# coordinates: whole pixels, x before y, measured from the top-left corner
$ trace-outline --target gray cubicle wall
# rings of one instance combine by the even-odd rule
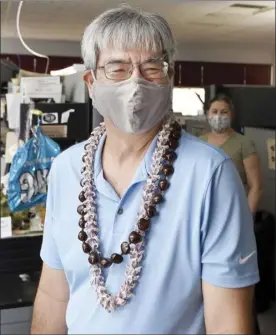
[[[276,192],[275,188],[276,176],[276,169],[269,169],[268,162],[267,139],[271,138],[275,138],[275,130],[265,129],[261,128],[257,128],[245,127],[244,130],[244,134],[254,141],[261,161],[261,165],[264,185],[264,190],[262,198],[259,205],[259,210],[265,210],[272,213],[276,216]]]
[[[10,309],[0,310],[0,334],[7,335],[13,335],[18,334],[18,335],[22,334],[23,335],[30,334],[31,326],[31,322],[33,307],[29,306],[31,307],[12,308]]]

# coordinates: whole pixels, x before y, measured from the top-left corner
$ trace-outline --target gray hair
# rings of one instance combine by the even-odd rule
[[[100,51],[109,47],[113,47],[118,50],[137,49],[165,54],[167,62],[172,66],[175,52],[175,41],[170,28],[168,24],[164,18],[158,14],[139,11],[128,6],[124,6],[115,9],[107,10],[99,16],[85,29],[81,45],[82,55],[86,69],[95,70]]]

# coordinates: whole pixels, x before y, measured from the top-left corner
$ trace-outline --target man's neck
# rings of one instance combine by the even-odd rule
[[[104,177],[112,186],[118,195],[122,197],[129,185],[146,152],[160,128],[160,124],[149,131],[145,133],[137,135],[138,134],[126,134],[117,129],[111,122],[105,121],[107,135],[105,144],[103,149],[102,160],[102,164]]]
[[[119,129],[115,127],[110,121],[105,121],[107,134],[106,141],[104,148],[104,152],[106,153],[114,159],[114,164],[118,163],[122,164],[126,161],[133,160],[141,160],[159,130],[161,125],[159,124],[149,131],[142,134],[127,134],[123,132]]]

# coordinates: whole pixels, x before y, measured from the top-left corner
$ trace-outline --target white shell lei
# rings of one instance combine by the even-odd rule
[[[114,295],[110,294],[105,286],[105,280],[102,273],[102,269],[99,264],[91,265],[90,270],[90,275],[92,276],[91,283],[96,292],[98,301],[108,312],[114,311],[117,307],[125,305],[128,299],[133,296],[133,291],[137,284],[142,270],[142,261],[145,247],[143,238],[141,243],[135,245],[131,244],[130,259],[130,263],[126,266],[125,281],[121,286],[120,291]],[[87,242],[95,252],[96,250],[100,256],[99,246],[100,242],[98,233],[97,214],[96,189],[94,179],[94,162],[95,154],[101,138],[105,132],[105,126],[103,122],[100,126],[94,129],[89,140],[88,144],[85,149],[84,157],[83,184],[83,189],[86,199],[84,203],[86,213],[84,217],[86,223],[85,230],[88,236]],[[164,155],[169,146],[167,145],[170,133],[170,127],[175,118],[170,114],[164,122],[163,126],[158,135],[156,148],[153,154],[151,169],[151,173],[147,180],[143,190],[143,198],[140,212],[137,219],[137,223],[142,218],[148,219],[145,209],[146,206],[151,204],[151,201],[158,182],[162,177],[159,173],[164,159]],[[135,230],[143,236],[145,233],[139,230],[137,225]]]

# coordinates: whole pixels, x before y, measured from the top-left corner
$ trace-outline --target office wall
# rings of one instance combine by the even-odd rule
[[[26,44],[35,51],[46,55],[57,56],[80,57],[80,42],[60,41],[35,40],[25,40]],[[1,38],[1,53],[6,54],[17,54],[26,55],[30,54],[22,45],[19,39]]]
[[[263,180],[263,187],[264,191],[259,205],[259,209],[265,210],[271,213],[276,217],[276,207],[275,209],[276,197],[275,183],[276,179],[276,171],[268,168],[268,162],[267,139],[271,138],[275,138],[275,131],[266,129],[258,128],[245,127],[244,134],[254,141],[257,150],[260,158]]]
[[[275,79],[276,73],[275,74],[276,68],[276,63],[275,59],[276,57],[275,42],[273,46],[272,65],[272,70],[271,68],[272,73],[271,77],[272,81],[271,79],[271,84],[274,85],[276,84],[276,77]]]
[[[177,60],[205,61],[208,62],[221,62],[239,63],[266,64],[273,64],[273,45],[267,44],[264,45],[260,44],[249,44],[229,43],[223,42],[225,43],[216,43],[194,44],[183,44],[178,45],[178,51],[176,57]]]

